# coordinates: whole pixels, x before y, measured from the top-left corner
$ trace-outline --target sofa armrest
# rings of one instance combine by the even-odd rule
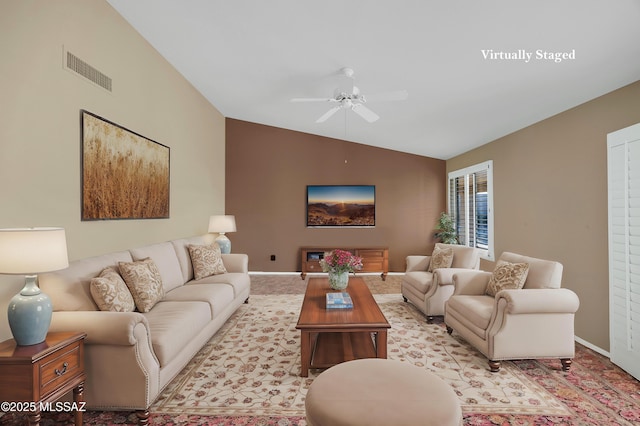
[[[458,271],[454,273],[452,279],[454,287],[454,295],[484,295],[490,278],[492,276],[492,272],[469,270],[464,270],[462,271]]]
[[[439,268],[434,271],[434,278],[435,282],[439,285],[453,285],[453,277],[456,273],[463,272],[467,272],[471,270],[467,268]]]
[[[500,304],[500,299],[506,300],[506,312],[511,315],[524,314],[547,313],[575,313],[579,307],[579,299],[576,293],[566,288],[561,288],[557,289],[508,289],[499,291],[495,296],[496,304]]]
[[[239,253],[228,253],[221,255],[223,263],[227,272],[234,273],[248,273],[248,255]]]
[[[69,331],[83,331],[87,333],[85,341],[88,344],[99,344],[108,345],[131,346],[135,345],[139,343],[134,330],[138,327],[144,329],[148,338],[146,343],[150,344],[149,329],[149,325],[146,318],[141,314],[137,312],[117,312],[95,311],[59,311],[53,313],[51,322],[50,331],[58,332]]]
[[[406,272],[417,271],[427,271],[430,262],[431,256],[417,255],[410,255],[406,257]]]

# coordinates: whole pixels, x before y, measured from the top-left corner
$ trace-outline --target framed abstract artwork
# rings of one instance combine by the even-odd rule
[[[81,216],[83,221],[98,220],[169,218],[170,208],[170,148],[87,111],[81,109],[82,177],[82,201]]]

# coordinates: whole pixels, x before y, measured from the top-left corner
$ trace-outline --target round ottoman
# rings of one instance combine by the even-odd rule
[[[398,361],[382,359],[361,359],[338,364],[321,373],[312,383],[307,393],[305,404],[307,425],[312,426],[429,426],[458,426],[462,424],[462,412],[457,396],[449,385],[435,375],[410,364]]]

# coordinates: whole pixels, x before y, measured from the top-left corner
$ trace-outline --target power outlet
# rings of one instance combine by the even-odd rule
[[[271,262],[272,261],[276,261],[276,255],[272,254],[270,257]]]

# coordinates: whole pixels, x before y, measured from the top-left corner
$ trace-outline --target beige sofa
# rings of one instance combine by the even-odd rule
[[[188,248],[188,244],[199,245],[211,244],[211,240],[206,236],[180,239],[74,261],[65,270],[39,275],[39,283],[44,292],[50,296],[54,311],[50,331],[84,331],[88,334],[85,343],[85,365],[87,376],[84,390],[88,408],[103,410],[137,410],[142,424],[149,417],[148,409],[163,389],[218,330],[238,307],[249,299],[250,279],[248,273],[248,256],[244,254],[223,254],[222,259],[227,272],[196,280]],[[106,267],[118,267],[118,262],[130,262],[150,257],[158,267],[165,295],[148,313],[100,311],[94,301],[90,289],[90,282]]]
[[[548,358],[559,358],[565,371],[569,370],[575,350],[574,333],[574,316],[579,307],[579,298],[573,291],[561,287],[563,265],[557,262],[530,257],[504,251],[499,260],[513,264],[528,264],[528,271],[522,289],[498,289],[494,296],[487,295],[487,288],[493,273],[481,271],[458,272],[453,277],[455,292],[446,302],[444,319],[449,335],[454,330],[488,358],[490,370],[495,372],[499,371],[502,360]]]
[[[480,263],[480,252],[475,248],[459,245],[437,243],[434,248],[443,249],[452,248],[453,254],[452,267],[435,269],[432,273],[428,271],[432,256],[416,255],[406,256],[406,270],[401,283],[401,292],[405,302],[409,301],[423,313],[427,316],[427,322],[431,322],[434,316],[444,316],[444,302],[450,297],[454,290],[452,278],[455,273],[469,269],[478,270]]]

